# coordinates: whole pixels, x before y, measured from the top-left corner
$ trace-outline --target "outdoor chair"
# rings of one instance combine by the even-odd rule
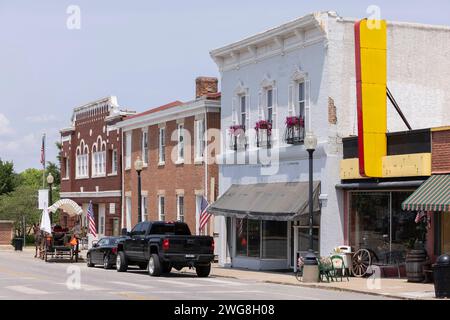
[[[342,256],[338,255],[334,255],[330,257],[332,269],[331,272],[333,278],[337,281],[340,276],[341,283],[343,280],[344,275],[347,279],[348,282],[349,280],[348,273],[348,266],[345,265],[345,262]]]
[[[320,261],[320,259],[317,259],[319,272],[319,281],[321,282],[325,282],[324,279],[326,279],[326,282],[330,282],[330,278],[332,282],[333,281],[334,281],[332,274],[332,266],[325,264]]]

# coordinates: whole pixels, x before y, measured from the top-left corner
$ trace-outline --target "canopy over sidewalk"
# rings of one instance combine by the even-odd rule
[[[450,174],[448,175],[433,175],[425,182],[406,200],[402,204],[403,210],[414,211],[434,211],[445,212],[450,211]]]

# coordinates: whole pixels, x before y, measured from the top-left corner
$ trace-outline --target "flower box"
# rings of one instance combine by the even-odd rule
[[[241,150],[245,150],[247,146],[247,138],[245,132],[245,126],[243,125],[233,125],[229,128],[230,140],[230,147],[231,149],[236,151]]]
[[[257,142],[257,147],[265,147],[270,148],[271,144],[272,126],[272,125],[271,121],[262,120],[257,122],[255,126]]]
[[[305,119],[301,116],[297,117],[295,116],[291,116],[293,117],[288,117],[287,116],[286,121],[285,142],[288,144],[292,144],[294,145],[303,143],[305,135],[304,120]]]

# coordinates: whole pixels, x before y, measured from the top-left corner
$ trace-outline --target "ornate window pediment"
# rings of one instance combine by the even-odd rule
[[[301,68],[297,66],[291,76],[291,81],[295,82],[304,80],[305,79],[308,77],[308,73],[302,70],[301,69]]]
[[[245,95],[247,93],[248,89],[248,88],[245,87],[243,81],[241,80],[239,80],[238,84],[235,89],[234,91],[235,95]]]
[[[275,87],[275,80],[272,79],[269,74],[266,74],[260,84],[261,87],[264,88],[268,88]]]

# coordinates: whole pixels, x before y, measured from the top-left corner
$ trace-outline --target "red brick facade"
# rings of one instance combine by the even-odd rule
[[[14,229],[13,231],[14,226],[13,222],[9,221],[0,221],[0,245],[10,245],[13,237],[14,235]]]
[[[99,207],[104,208],[105,214],[103,235],[120,234],[120,223],[122,203],[121,198],[122,181],[121,176],[121,130],[113,126],[129,113],[120,111],[115,104],[115,98],[111,97],[94,102],[82,107],[75,109],[73,117],[73,127],[61,131],[62,140],[61,163],[61,198],[67,198],[73,200],[84,209],[83,225],[87,225],[85,217],[87,205],[92,200],[98,233],[100,232]],[[105,151],[105,168],[104,173],[94,177],[93,161],[94,151]],[[77,176],[77,154],[87,153],[87,173],[83,177]],[[71,227],[76,219],[62,215],[60,223],[65,227]],[[113,173],[113,151],[116,152],[116,169]],[[116,209],[110,213],[110,208]],[[66,159],[68,159],[68,169],[67,164]]]
[[[450,128],[445,129],[435,129],[432,133],[432,170],[433,174],[437,174],[450,173]]]
[[[128,196],[131,200],[131,228],[138,222],[137,172],[134,168],[134,163],[138,156],[142,158],[142,130],[148,131],[148,166],[143,169],[141,174],[142,182],[142,195],[147,197],[148,220],[159,220],[159,196],[163,195],[165,204],[165,221],[178,221],[177,210],[177,196],[184,195],[184,220],[189,226],[192,233],[196,233],[197,227],[196,216],[198,217],[201,195],[205,195],[205,183],[207,184],[208,201],[212,201],[211,197],[217,197],[218,191],[218,167],[215,162],[207,165],[206,171],[204,162],[195,162],[195,119],[203,118],[207,109],[206,129],[220,129],[220,104],[218,100],[219,94],[209,91],[214,97],[203,96],[195,101],[184,104],[176,103],[172,104],[170,108],[184,111],[179,112],[174,116],[161,123],[153,121],[163,112],[167,112],[167,108],[159,109],[143,122],[137,128],[132,130],[132,139],[131,168],[124,171],[124,184],[125,208]],[[185,153],[184,164],[178,164],[172,160],[171,154],[177,154],[178,139],[171,140],[172,134],[177,132],[177,126],[183,122],[185,133]],[[163,124],[165,128],[165,165],[159,165],[159,129]],[[196,103],[202,101],[206,107],[192,111]],[[122,128],[126,134],[130,127],[125,120],[120,124],[126,126]],[[213,219],[209,220],[208,233],[212,235]],[[206,151],[205,154],[214,157],[216,153]],[[217,83],[208,78],[209,83],[215,83],[217,88]],[[199,92],[199,84],[197,80],[197,95]],[[139,120],[140,115],[136,115],[135,120]],[[205,171],[207,172],[207,181],[205,182]],[[142,118],[150,113],[144,112]],[[126,148],[126,142],[124,142],[124,151]],[[211,145],[208,150],[212,150]]]

